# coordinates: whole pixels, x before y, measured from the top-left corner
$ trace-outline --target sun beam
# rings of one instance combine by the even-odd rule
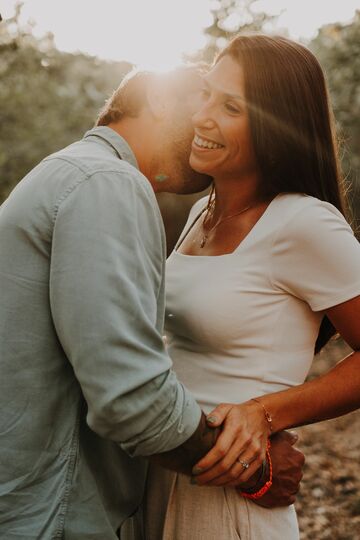
[[[61,50],[70,52],[81,51],[106,59],[130,61],[143,69],[168,70],[181,62],[183,53],[192,53],[205,45],[204,28],[212,23],[211,8],[220,3],[216,0],[95,0],[90,1],[86,0],[23,0],[22,21],[26,22],[30,19],[36,23],[34,30],[35,35],[44,35],[48,30],[54,34],[56,46]],[[253,5],[266,12],[277,13],[284,12],[279,19],[279,27],[287,29],[293,38],[310,37],[315,34],[318,27],[329,22],[348,20],[353,16],[359,0],[344,0],[330,4],[327,0],[259,0]],[[1,0],[1,12],[4,19],[13,14],[16,0]]]

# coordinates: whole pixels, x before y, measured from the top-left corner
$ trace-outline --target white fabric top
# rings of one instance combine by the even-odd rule
[[[360,246],[343,216],[334,206],[309,196],[298,194],[281,194],[274,199],[250,232],[233,253],[219,256],[188,256],[175,251],[168,258],[166,293],[167,300],[166,331],[170,354],[178,377],[192,392],[207,413],[220,402],[242,402],[256,396],[302,384],[312,363],[314,348],[324,310],[360,295]],[[192,207],[185,229],[186,231],[208,200],[203,198]]]

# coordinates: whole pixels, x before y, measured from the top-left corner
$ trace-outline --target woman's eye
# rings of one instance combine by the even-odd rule
[[[225,106],[228,111],[234,113],[238,113],[240,112],[238,108],[234,105],[230,103],[226,103]]]

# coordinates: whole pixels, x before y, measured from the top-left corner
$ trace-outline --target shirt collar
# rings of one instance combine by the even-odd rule
[[[119,158],[124,160],[128,162],[133,166],[139,170],[139,167],[135,156],[133,152],[128,144],[124,138],[120,136],[117,132],[110,128],[106,126],[98,126],[86,132],[83,138],[85,139],[89,137],[97,137],[107,142],[115,151]]]

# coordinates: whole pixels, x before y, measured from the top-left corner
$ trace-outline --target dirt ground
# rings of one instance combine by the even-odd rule
[[[339,540],[360,540],[360,410],[340,418],[297,429],[300,436],[298,446],[304,453],[306,457],[306,462],[301,490],[296,504],[301,534],[301,540],[320,540],[324,539]],[[336,340],[326,347],[315,360],[310,374],[311,378],[327,370],[350,351],[340,340]]]

